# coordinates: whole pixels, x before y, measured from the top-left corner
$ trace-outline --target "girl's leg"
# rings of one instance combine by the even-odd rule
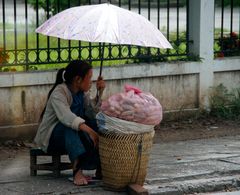
[[[82,142],[82,141],[79,136],[78,131],[74,130],[70,128],[65,127],[65,147],[67,152],[69,156],[69,158],[72,163],[81,156],[85,154],[86,152],[85,147]]]
[[[79,165],[82,157],[83,159],[84,157],[86,152],[84,147],[81,141],[77,131],[67,127],[60,123],[58,123],[54,129],[51,136],[49,144],[48,151],[50,153],[68,153],[70,161],[72,162],[73,166],[74,180],[74,184],[79,185],[86,185],[87,181],[85,177],[82,173],[81,167]]]
[[[57,125],[53,130],[53,131],[50,138],[49,143],[48,149],[48,153],[53,154],[61,154],[66,153],[65,147],[65,143],[64,128],[57,128]]]
[[[50,138],[48,150],[48,152],[53,153],[67,153],[69,156],[70,161],[73,163],[79,156],[80,156],[87,152],[86,151],[84,146],[78,134],[78,131],[72,129],[65,126],[61,123],[58,123],[55,127]]]
[[[81,169],[78,169],[79,160],[78,159],[74,161],[73,166],[73,178],[74,176],[73,181],[73,183],[76,185],[87,185],[88,183],[87,179],[86,178],[83,174]]]
[[[88,182],[85,176],[83,175],[82,170],[82,163],[86,157],[86,151],[81,139],[80,139],[79,135],[77,131],[70,128],[65,128],[65,147],[71,161],[73,165],[73,183],[76,185],[87,185],[88,183]]]
[[[96,159],[93,161],[95,161],[97,165],[96,164],[96,169],[95,178],[98,179],[102,179],[102,174],[100,160],[99,153],[98,149],[94,149],[93,159]],[[98,132],[98,128],[96,120],[89,120],[87,118],[85,123],[95,131]]]

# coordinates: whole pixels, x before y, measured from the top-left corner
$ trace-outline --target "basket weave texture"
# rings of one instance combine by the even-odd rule
[[[99,135],[99,151],[102,169],[103,178],[104,186],[111,189],[116,190],[121,190],[125,189],[128,184],[135,183],[141,185],[144,183],[147,172],[147,168],[149,157],[150,151],[152,146],[154,131],[140,134],[126,134],[106,133]]]

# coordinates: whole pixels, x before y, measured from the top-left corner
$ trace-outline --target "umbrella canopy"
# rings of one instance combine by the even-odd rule
[[[49,19],[39,27],[36,30],[37,33],[41,33],[45,35],[56,37],[69,40],[80,40],[90,42],[96,42],[120,44],[124,44],[160,48],[173,48],[160,31],[150,22],[147,19],[140,15],[125,9],[112,5],[108,3],[103,4],[91,5],[75,7],[70,8],[59,13]]]
[[[103,43],[103,52],[100,48],[101,55],[100,53],[101,61],[99,77],[102,73],[104,49],[104,43],[135,45],[139,46],[161,48],[172,48],[171,44],[168,41],[163,35],[152,23],[142,16],[128,10],[107,3],[102,4],[72,7],[59,13],[49,19],[36,29],[37,33],[69,40],[78,40],[90,42],[98,42]],[[98,91],[97,93],[97,100],[98,98]]]

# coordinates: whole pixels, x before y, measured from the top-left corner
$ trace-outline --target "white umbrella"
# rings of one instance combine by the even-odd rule
[[[49,19],[36,29],[36,32],[49,36],[51,36],[69,40],[80,40],[90,42],[110,43],[119,44],[135,45],[140,46],[160,48],[172,48],[171,44],[167,40],[163,35],[152,23],[142,16],[138,14],[122,8],[112,5],[108,3],[103,4],[91,5],[75,7],[70,8],[63,11],[57,14]],[[102,71],[102,61],[101,59],[100,76]],[[102,57],[104,52],[102,50]]]

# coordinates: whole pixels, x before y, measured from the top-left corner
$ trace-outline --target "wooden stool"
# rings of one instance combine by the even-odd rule
[[[65,154],[52,154],[46,153],[39,148],[34,148],[30,149],[30,175],[32,176],[36,176],[37,174],[37,170],[47,170],[52,171],[54,176],[57,177],[61,176],[60,175],[60,171],[65,170],[72,169],[72,165],[71,163],[67,163],[61,162],[61,155],[67,155]],[[39,156],[50,156],[52,157],[52,161],[51,163],[47,163],[37,164],[37,157]]]

